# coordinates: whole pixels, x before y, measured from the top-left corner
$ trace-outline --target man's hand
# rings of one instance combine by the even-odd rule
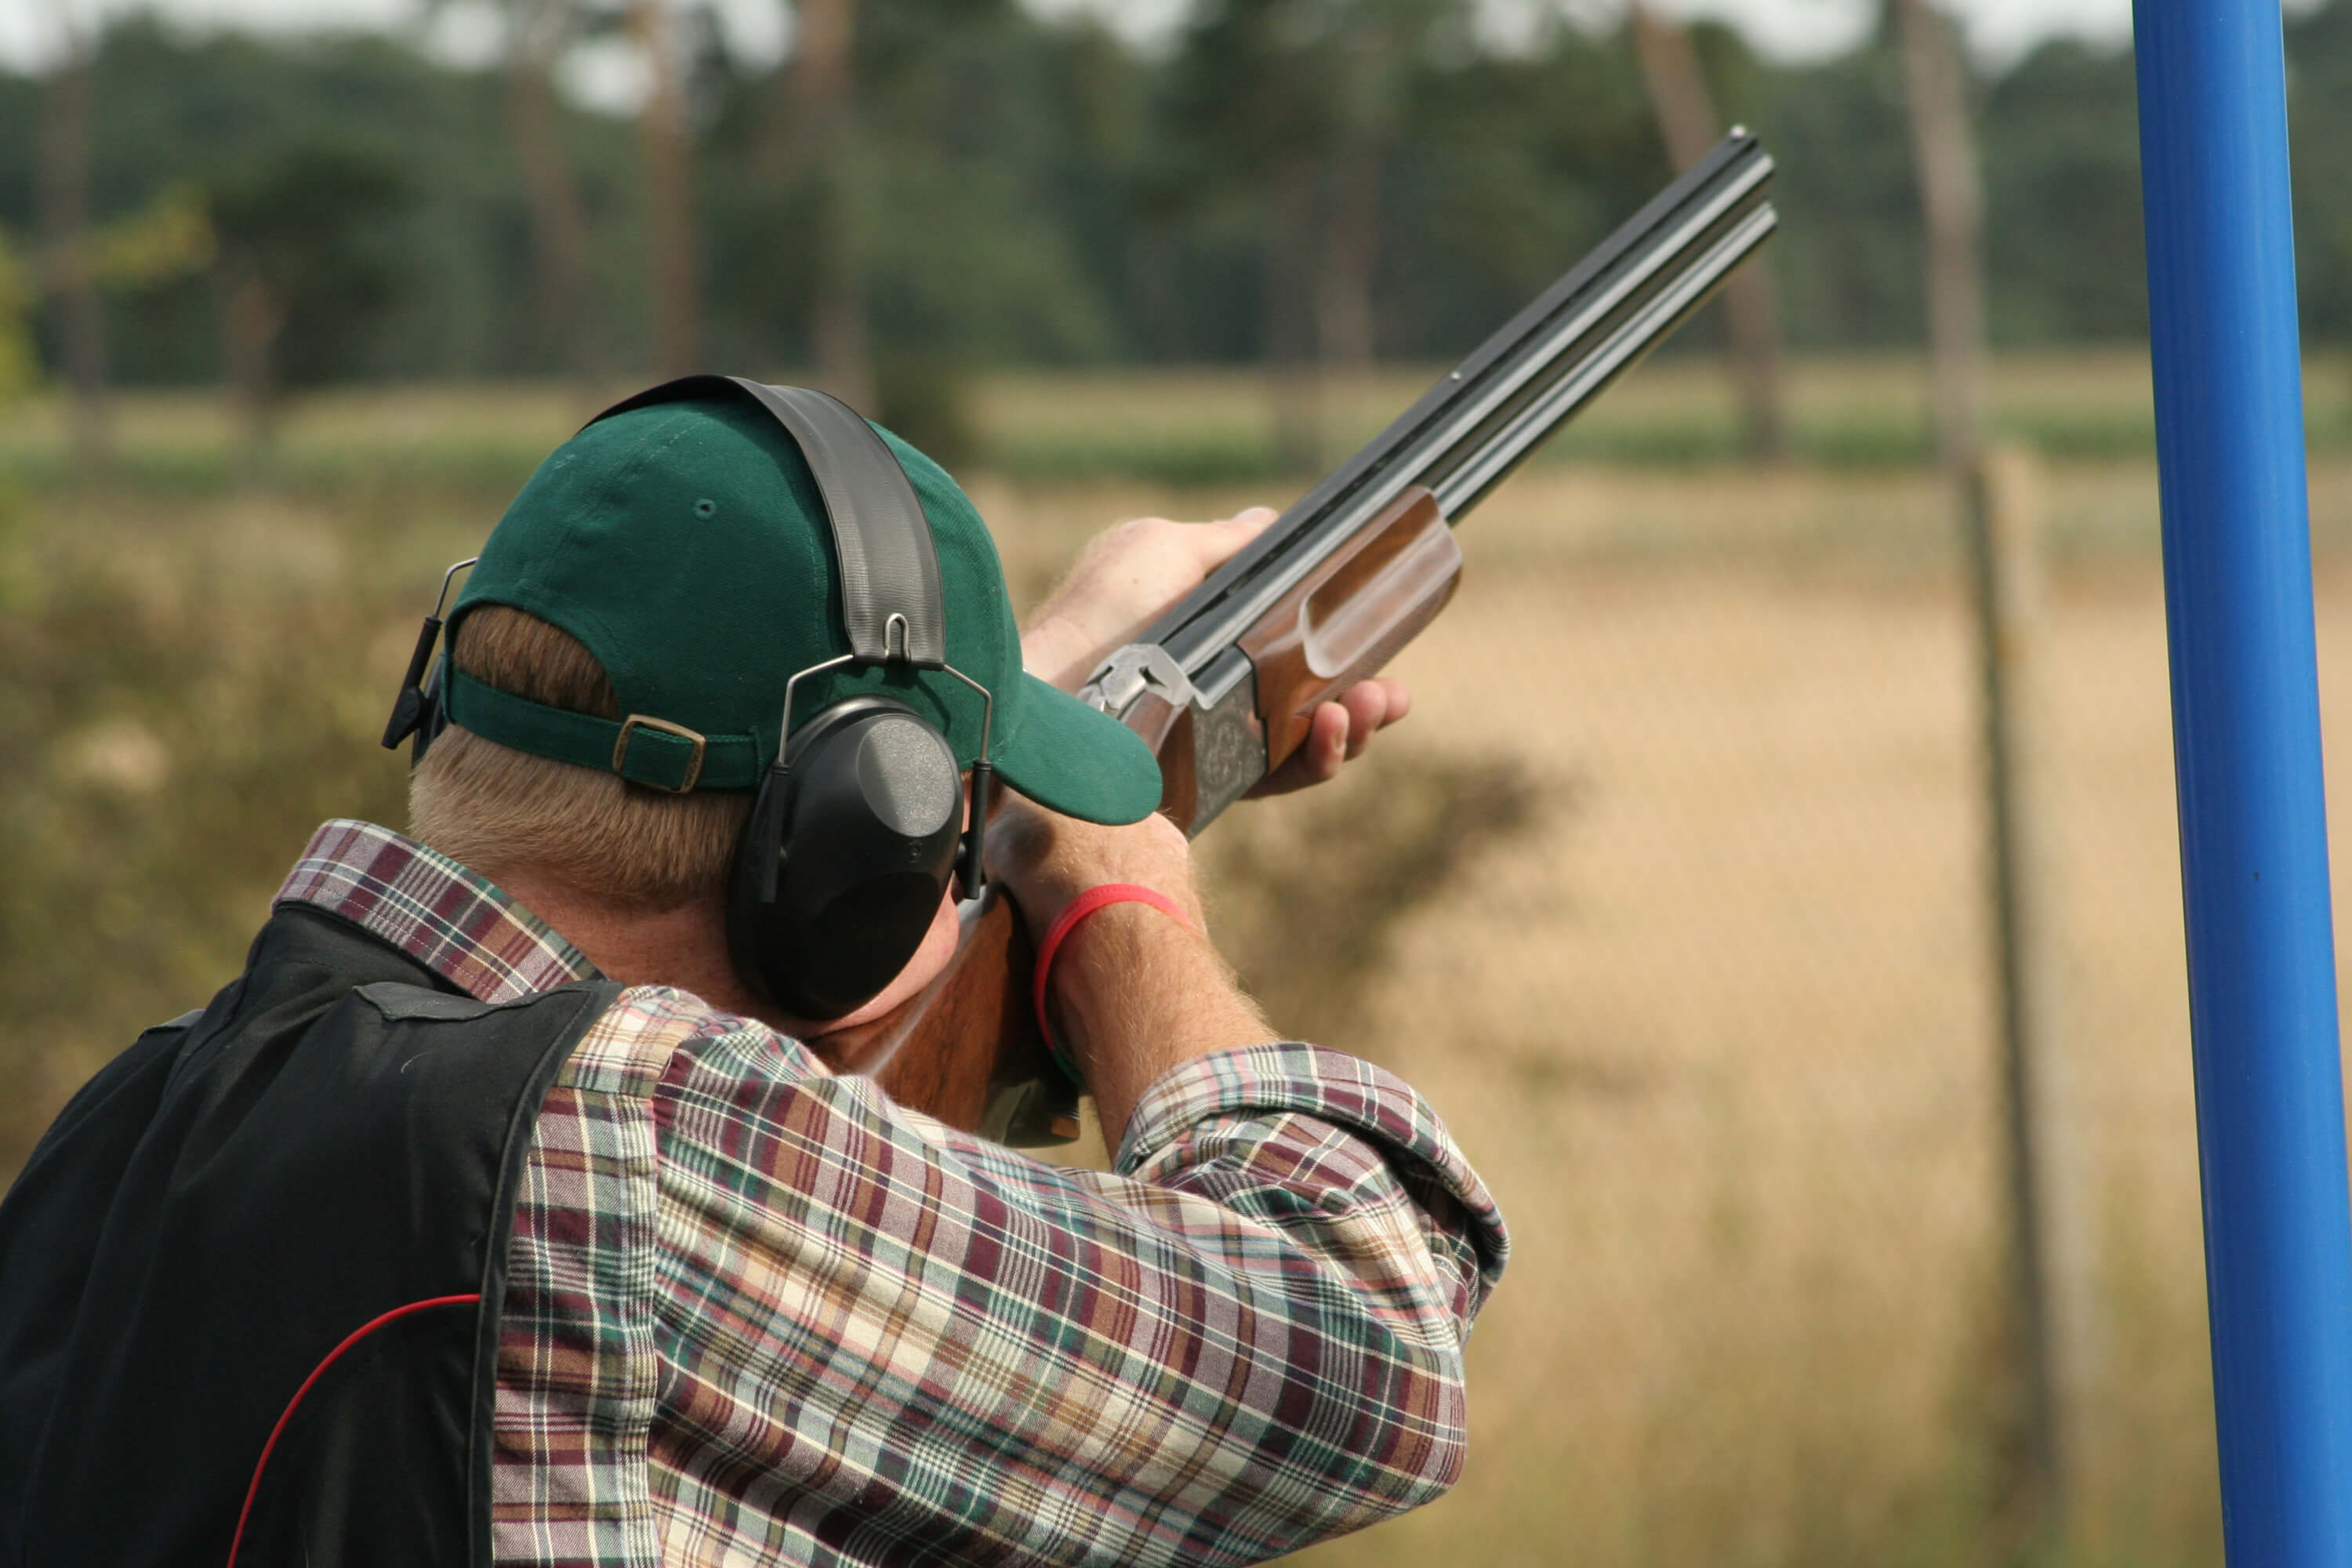
[[[1016,900],[1036,940],[1080,893],[1108,883],[1135,883],[1164,894],[1184,910],[1189,929],[1156,908],[1138,903],[1113,904],[1087,916],[1070,931],[1054,960],[1049,1001],[1056,1039],[1075,1058],[1096,1100],[1107,1137],[1115,1146],[1144,1089],[1163,1072],[1193,1056],[1272,1039],[1272,1033],[1207,940],[1203,908],[1193,884],[1189,842],[1178,827],[1156,813],[1129,826],[1106,827],[1060,816],[1006,788],[991,820],[987,844],[991,878],[1000,879]]]
[[[1066,690],[1076,690],[1108,654],[1132,638],[1258,534],[1278,514],[1262,506],[1221,521],[1188,525],[1153,517],[1123,522],[1091,540],[1074,566],[1035,615],[1023,638],[1024,666],[1030,672]],[[1317,707],[1307,738],[1286,763],[1250,792],[1255,795],[1280,794],[1331,779],[1345,762],[1361,754],[1375,731],[1403,718],[1411,708],[1410,693],[1401,681],[1374,678]]]

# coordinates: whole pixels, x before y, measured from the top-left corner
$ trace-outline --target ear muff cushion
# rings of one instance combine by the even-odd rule
[[[936,732],[915,719],[885,718],[862,727],[856,755],[857,781],[865,801],[881,825],[907,837],[928,839],[952,818],[960,804],[961,794],[954,759]],[[947,758],[944,770],[936,762],[943,753]]]
[[[737,971],[757,994],[797,1017],[820,1021],[841,1016],[877,994],[906,965],[929,930],[950,884],[961,827],[959,769],[946,740],[911,710],[887,699],[863,698],[835,706],[803,727],[763,784],[738,856],[728,920],[730,948]],[[764,892],[772,866],[773,897]]]

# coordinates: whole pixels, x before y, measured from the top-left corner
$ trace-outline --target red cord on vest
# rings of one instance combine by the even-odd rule
[[[247,1520],[264,1471],[278,1438],[297,1407],[316,1382],[339,1357],[372,1332],[397,1320],[425,1310],[452,1305],[479,1303],[479,1292],[425,1299],[387,1310],[352,1331],[323,1358],[298,1388],[273,1427],[257,1460],[232,1540],[226,1568],[234,1568]]]
[[[1039,1029],[1053,1061],[1075,1085],[1084,1088],[1084,1080],[1076,1066],[1053,1036],[1048,1017],[1048,987],[1053,960],[1070,931],[1087,917],[1110,905],[1124,902],[1142,902],[1166,912],[1190,931],[1192,924],[1179,905],[1160,891],[1139,884],[1112,883],[1092,888],[1073,900],[1051,924],[1039,944],[1033,980],[1033,1005]]]

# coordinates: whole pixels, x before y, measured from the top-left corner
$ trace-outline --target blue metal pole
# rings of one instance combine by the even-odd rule
[[[2352,1568],[2352,1262],[2317,701],[2279,0],[2135,0],[2135,22],[2177,770],[2215,1394],[2226,1546],[2237,1568]]]

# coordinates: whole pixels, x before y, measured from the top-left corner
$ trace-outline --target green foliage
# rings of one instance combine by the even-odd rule
[[[2300,17],[2286,17],[2290,135],[2294,165],[2294,205],[2299,291],[2305,333],[2336,342],[2352,335],[2352,134],[2347,134],[2342,109],[2352,90],[2352,6],[2337,3]]]
[[[5,405],[25,393],[38,380],[39,374],[35,353],[32,322],[37,296],[29,266],[19,257],[5,231],[0,231],[0,405]]]
[[[1774,195],[1784,218],[1772,258],[1787,326],[1794,340],[1863,344],[1916,342],[1925,331],[1918,215],[1898,63],[1889,49],[1875,43],[1856,54],[1778,81],[1756,118],[1780,166]],[[1989,213],[1989,229],[2005,220]]]
[[[2142,248],[2135,77],[2129,55],[2095,52],[2072,43],[2044,47],[1992,86],[1984,102],[1981,122],[1989,204],[2002,220],[1987,233],[1988,267],[2005,285],[1991,300],[1996,338],[2017,342],[2074,339],[2134,340],[2147,335],[2147,296]]]
[[[226,33],[184,34],[140,11],[108,26],[93,69],[93,216],[101,233],[175,190],[206,191],[255,179],[299,148],[352,150],[396,167],[412,194],[407,205],[371,218],[362,242],[398,274],[378,332],[343,345],[335,377],[511,374],[557,368],[538,340],[529,300],[526,202],[506,143],[502,84],[496,73],[450,69],[390,37],[361,36],[285,41]],[[201,268],[115,292],[109,300],[109,357],[114,377],[128,384],[215,382],[222,376],[219,289]],[[619,216],[634,202],[637,166],[629,126],[575,111],[563,123],[590,216],[607,226],[613,242],[597,247],[598,281],[605,297],[619,300],[634,287],[636,250]],[[38,226],[35,205],[39,80],[0,72],[0,226],[26,234]]]
[[[205,192],[192,182],[164,187],[147,205],[103,226],[93,237],[93,269],[100,288],[117,292],[138,292],[204,273],[217,258],[217,240]]]
[[[280,384],[299,385],[346,377],[360,364],[410,271],[403,266],[386,226],[412,199],[412,187],[390,155],[352,145],[299,142],[254,168],[217,180],[210,195],[210,221],[221,248],[225,268],[257,285],[275,321],[274,371]]]
[[[1254,361],[1307,310],[1305,285],[1269,264],[1276,222],[1326,223],[1343,153],[1372,148],[1377,204],[1371,305],[1383,359],[1438,359],[1461,352],[1659,185],[1667,165],[1625,38],[1556,25],[1514,54],[1480,46],[1466,0],[1199,0],[1165,56],[1139,56],[1094,23],[1045,20],[1011,0],[866,0],[856,42],[855,214],[877,352],[957,364]],[[97,54],[93,213],[108,267],[110,355],[116,378],[133,384],[218,379],[223,299],[190,193],[209,192],[245,212],[271,180],[317,180],[331,158],[380,163],[328,205],[336,231],[301,268],[315,304],[291,373],[299,379],[546,374],[569,363],[540,326],[530,217],[500,72],[447,66],[388,36],[289,40],[176,32],[142,13],[111,24]],[[1883,37],[1820,63],[1768,62],[1722,26],[1694,30],[1720,112],[1760,129],[1780,159],[1783,232],[1770,253],[1790,338],[1800,347],[1912,343],[1921,332],[1919,235],[1899,68]],[[2005,342],[2131,341],[2144,333],[2134,86],[2129,57],[2060,42],[1978,85],[1992,328]],[[776,149],[792,83],[730,60],[705,29],[693,69],[696,214],[707,348],[713,361],[767,369],[808,363],[813,238],[834,216]],[[2352,89],[2352,5],[2328,4],[2287,22],[2305,328],[2323,341],[2352,331],[2352,125],[2334,110]],[[579,323],[619,366],[639,362],[645,333],[642,163],[629,122],[563,107],[557,130],[587,224],[591,300]],[[0,229],[33,233],[40,80],[0,72]]]
[[[1433,330],[1416,353],[1444,356],[1481,339],[1664,184],[1672,175],[1625,39],[1591,40],[1562,29],[1543,50],[1521,59],[1467,55],[1448,68],[1432,71],[1417,85],[1412,136],[1404,149],[1401,176],[1430,205],[1427,237],[1394,253],[1398,290],[1412,300]]]
[[[1064,184],[1085,187],[1105,107],[1088,100],[1096,72],[1118,73],[1131,62],[1095,47],[1102,35],[1045,31],[1010,5],[877,0],[859,8],[858,77],[848,222],[856,226],[873,336],[886,372],[909,357],[929,365],[1028,360],[1057,363],[1106,357],[1118,347],[1100,277],[1082,255],[1090,236]],[[774,118],[787,110],[775,79],[716,73],[716,122],[705,143],[705,225],[713,341],[751,344],[761,361],[804,363],[813,354],[803,328],[815,279],[810,237],[829,217],[810,169],[777,168]]]

